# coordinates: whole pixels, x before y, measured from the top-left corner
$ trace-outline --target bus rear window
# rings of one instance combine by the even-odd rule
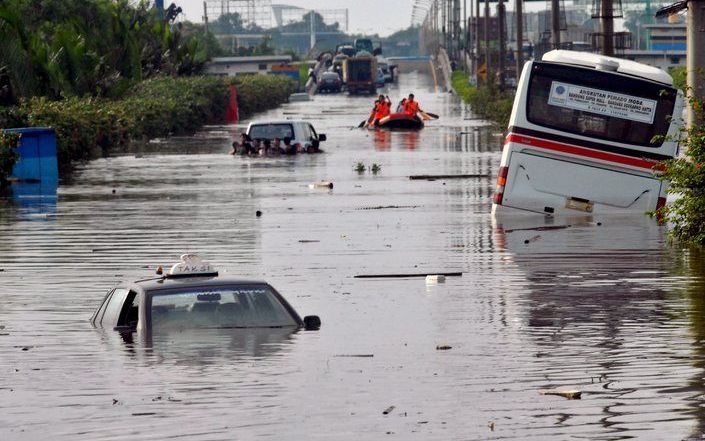
[[[663,141],[652,142],[653,136],[665,136],[668,132],[676,98],[676,90],[667,86],[619,74],[585,68],[545,63],[535,63],[532,70],[527,101],[527,118],[532,123],[553,129],[609,141],[659,148]]]

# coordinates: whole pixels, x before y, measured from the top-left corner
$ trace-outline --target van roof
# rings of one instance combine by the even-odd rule
[[[661,69],[633,61],[614,57],[610,57],[592,53],[564,50],[553,50],[544,54],[542,58],[543,61],[576,65],[595,68],[598,63],[610,62],[618,65],[617,72],[647,79],[671,86],[673,85],[673,80],[671,76]]]
[[[307,124],[308,122],[309,121],[299,120],[260,120],[258,121],[254,121],[249,124],[250,126],[257,125],[264,125],[285,124]]]

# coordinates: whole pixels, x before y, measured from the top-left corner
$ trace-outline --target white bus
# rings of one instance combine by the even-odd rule
[[[545,54],[541,61],[530,61],[525,64],[518,86],[499,170],[496,191],[493,198],[493,214],[523,210],[551,215],[589,213],[643,213],[665,205],[666,185],[655,176],[660,161],[676,157],[678,148],[678,138],[682,124],[683,94],[673,87],[672,78],[662,70],[631,61],[582,52],[555,50]]]

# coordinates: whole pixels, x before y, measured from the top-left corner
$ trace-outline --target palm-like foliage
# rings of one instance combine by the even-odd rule
[[[127,0],[5,0],[0,3],[0,76],[6,76],[13,92],[0,96],[26,97],[39,95],[55,99],[63,96],[82,95],[110,96],[118,95],[131,85],[145,78],[161,75],[191,75],[201,71],[207,58],[203,40],[191,35],[185,36],[180,30],[181,26],[167,21],[145,1],[133,5]]]

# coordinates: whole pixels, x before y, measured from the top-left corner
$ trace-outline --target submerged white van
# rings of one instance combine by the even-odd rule
[[[527,211],[551,215],[587,213],[643,213],[665,205],[666,185],[656,177],[659,161],[676,157],[684,103],[683,94],[673,87],[673,80],[667,73],[659,69],[631,61],[582,52],[554,50],[545,54],[541,61],[530,61],[525,64],[518,86],[505,143],[493,201],[493,213]]]

